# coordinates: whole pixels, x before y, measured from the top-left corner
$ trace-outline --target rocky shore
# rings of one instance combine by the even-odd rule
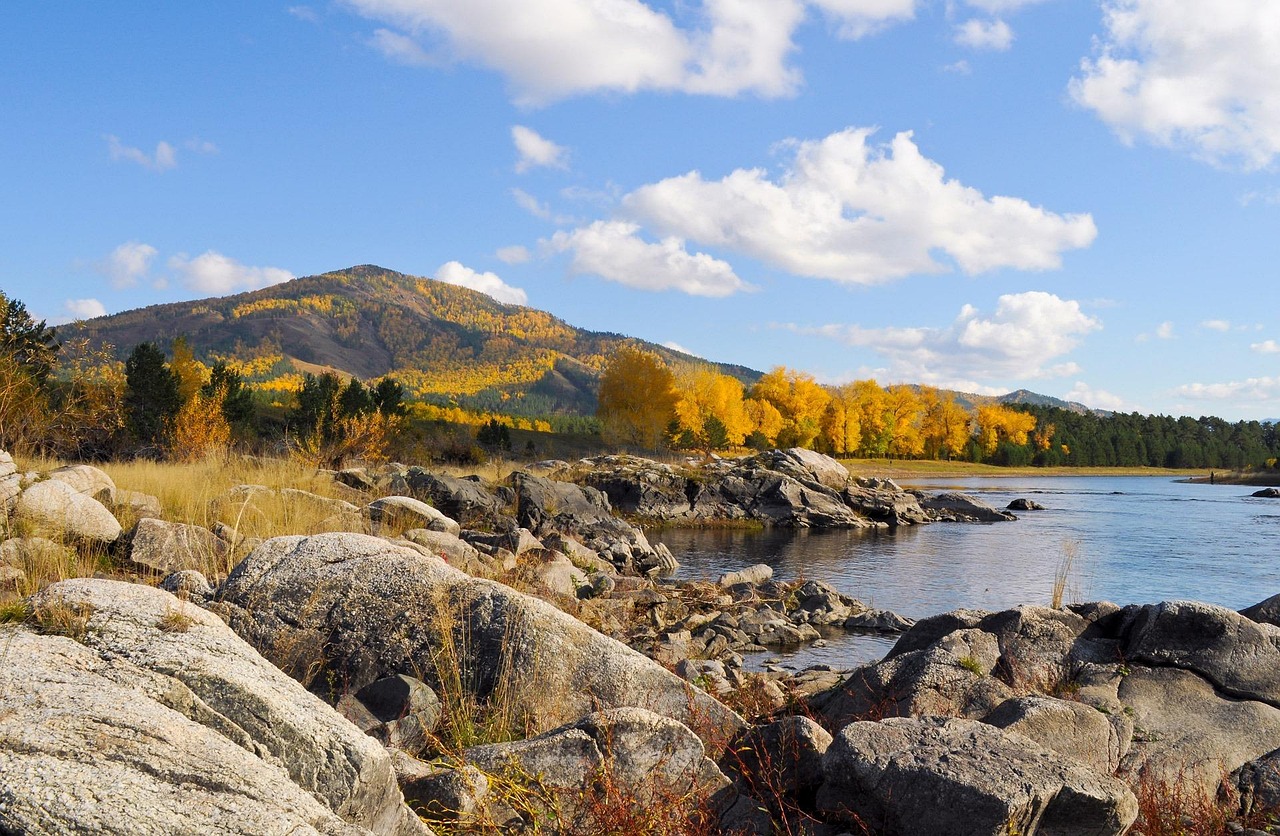
[[[1012,518],[961,495],[921,496],[884,481],[854,482],[835,461],[804,451],[773,451],[746,460],[680,467],[629,457],[546,463],[496,485],[400,466],[332,473],[346,500],[243,484],[210,505],[208,527],[164,521],[155,498],[120,491],[103,472],[84,465],[25,475],[0,453],[0,582],[17,589],[51,549],[104,555],[100,576],[62,580],[4,606],[0,636],[0,832],[149,834],[708,833],[759,834],[1157,834],[1166,810],[1190,832],[1268,832],[1280,793],[1280,598],[1239,612],[1192,602],[951,612],[914,623],[841,594],[819,579],[780,583],[765,564],[703,583],[663,580],[678,559],[639,525],[738,521],[777,526],[890,526]],[[902,634],[884,660],[854,669],[752,674],[743,655],[816,640],[829,628]],[[235,532],[236,518],[266,498],[318,506],[337,531],[253,541]],[[1198,830],[1212,809],[1220,831]]]

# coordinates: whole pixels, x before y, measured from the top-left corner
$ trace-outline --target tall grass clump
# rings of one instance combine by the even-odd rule
[[[1077,540],[1068,538],[1063,541],[1061,547],[1061,556],[1054,577],[1051,598],[1051,607],[1055,609],[1061,608],[1070,583],[1077,566],[1079,554],[1079,545]]]

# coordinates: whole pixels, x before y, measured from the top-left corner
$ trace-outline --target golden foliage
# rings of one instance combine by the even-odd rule
[[[724,427],[727,444],[739,447],[753,427],[744,405],[744,386],[739,380],[706,367],[684,369],[677,377],[675,386],[677,398],[674,408],[678,427],[697,436],[703,433],[708,418],[716,418]]]
[[[223,392],[216,393],[212,396],[203,396],[198,390],[180,409],[173,422],[170,433],[169,452],[172,457],[182,461],[194,461],[226,451],[231,441],[231,428],[222,411]]]
[[[813,447],[820,430],[824,411],[830,399],[829,393],[809,374],[779,366],[761,378],[751,390],[751,398],[771,403],[783,418],[783,425],[777,436],[776,443],[783,447]]]
[[[676,401],[674,376],[657,355],[631,346],[623,346],[616,351],[605,369],[600,383],[598,415],[603,423],[606,437],[612,442],[632,444],[656,451],[662,444],[666,431],[674,416]]]
[[[745,401],[744,410],[751,424],[751,432],[758,432],[762,434],[770,445],[775,444],[778,436],[784,425],[784,420],[781,414],[773,404],[767,401],[750,398]]]
[[[941,397],[937,389],[921,386],[921,397],[924,407],[921,425],[925,455],[931,458],[949,458],[963,450],[971,435],[972,419],[969,413],[955,402],[953,396]]]
[[[1029,433],[1036,427],[1036,419],[1034,415],[1018,411],[999,404],[979,406],[977,412],[978,438],[983,454],[988,457],[994,454],[1001,442],[1008,441],[1016,445],[1026,445]]]

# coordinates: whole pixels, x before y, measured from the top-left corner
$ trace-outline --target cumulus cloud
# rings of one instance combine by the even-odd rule
[[[91,319],[97,317],[105,316],[107,312],[104,305],[99,300],[92,298],[84,299],[69,299],[64,302],[64,308],[69,316],[74,320]]]
[[[149,272],[151,264],[158,252],[154,246],[135,241],[129,241],[118,246],[107,256],[96,264],[96,269],[110,280],[113,286],[118,289],[136,285]]]
[[[1005,267],[1028,270],[1058,268],[1063,250],[1089,246],[1098,232],[1089,214],[1058,215],[1014,197],[986,197],[978,190],[946,178],[942,166],[922,155],[909,132],[899,133],[890,143],[874,146],[868,141],[873,129],[850,128],[817,141],[788,141],[795,155],[788,169],[776,180],[760,169],[739,169],[715,182],[695,171],[642,187],[623,198],[623,209],[661,234],[740,252],[792,273],[853,284],[878,284],[915,273],[946,273],[951,266],[935,257],[940,252],[967,274],[974,274]]]
[[[983,50],[1006,51],[1011,47],[1014,37],[1012,29],[1002,20],[997,19],[988,21],[974,18],[969,20],[956,27],[955,40],[958,44],[974,49]]]
[[[1093,409],[1098,409],[1116,412],[1127,411],[1133,411],[1123,398],[1101,389],[1094,388],[1082,381],[1076,381],[1071,390],[1064,396],[1066,400],[1083,404]]]
[[[187,149],[202,154],[217,154],[221,150],[214,142],[195,137],[186,141],[184,145]]]
[[[999,296],[995,313],[985,317],[975,306],[965,305],[953,323],[945,328],[923,327],[864,328],[858,325],[784,326],[795,333],[823,336],[854,346],[870,348],[889,362],[889,374],[894,378],[954,387],[984,386],[986,382],[1023,380],[1068,376],[1080,372],[1075,362],[1053,362],[1072,351],[1085,335],[1102,327],[1100,320],[1082,313],[1079,303],[1040,290]]]
[[[573,223],[573,218],[555,213],[547,203],[540,201],[534,196],[518,188],[513,188],[510,193],[518,205],[534,217],[560,225]]]
[[[570,232],[559,231],[546,243],[551,250],[572,253],[570,271],[576,274],[590,274],[637,289],[653,291],[674,290],[697,296],[722,297],[752,288],[736,275],[729,264],[704,253],[689,254],[683,241],[675,237],[667,237],[655,243],[642,239],[638,224],[621,221],[599,221]]]
[[[390,61],[407,66],[430,66],[438,63],[416,40],[403,34],[379,27],[369,39],[368,43]]]
[[[1023,7],[1043,2],[1045,0],[967,0],[967,5],[994,15],[1017,11]]]
[[[1280,151],[1280,89],[1274,81],[1280,76],[1280,6],[1272,0],[1217,0],[1211,3],[1179,0],[1105,0],[1104,11],[1105,32],[1095,56],[1082,60],[1080,74],[1069,83],[1072,97],[1112,127],[1126,143],[1141,137],[1160,145],[1179,148],[1214,163],[1256,169],[1268,166]]]
[[[193,291],[216,295],[223,295],[260,288],[281,283],[295,278],[294,274],[281,268],[249,266],[240,263],[216,251],[210,250],[194,258],[181,254],[171,257],[167,263],[169,268],[175,272],[186,288]]]
[[[832,22],[841,37],[859,37],[914,15],[916,0],[751,0],[704,0],[695,7],[681,10],[680,23],[654,3],[635,0],[469,0],[347,0],[359,14],[397,28],[397,35],[417,45],[423,38],[438,43],[458,59],[482,64],[506,76],[520,104],[534,105],[582,93],[605,91],[629,93],[648,90],[731,96],[748,92],[769,97],[791,95],[801,86],[801,73],[788,62],[796,47],[792,37],[810,5]],[[398,60],[407,49],[401,44],[391,55]]]
[[[1238,381],[1211,384],[1193,383],[1180,386],[1174,390],[1177,395],[1196,400],[1228,400],[1254,402],[1269,401],[1280,397],[1280,377],[1257,377]]]
[[[488,295],[500,302],[510,304],[525,305],[528,300],[527,293],[522,289],[506,284],[497,274],[490,272],[478,272],[461,264],[457,261],[449,261],[436,269],[435,278],[440,281],[468,288]]]
[[[661,344],[665,347],[690,356],[699,356],[684,346],[674,341],[667,341]]]
[[[503,262],[509,265],[521,264],[527,262],[531,259],[532,255],[528,248],[522,245],[513,245],[500,248],[496,251],[496,257]]]
[[[1275,354],[1280,353],[1280,345],[1274,340],[1269,339],[1258,343],[1251,344],[1250,348],[1253,352],[1261,354]]]
[[[176,149],[169,142],[161,141],[157,144],[154,152],[149,154],[138,147],[124,145],[116,135],[104,135],[111,161],[123,161],[132,162],[153,171],[162,172],[176,167],[177,163]]]
[[[319,22],[319,18],[315,10],[309,6],[301,5],[287,6],[287,12],[296,18],[313,24]]]
[[[1155,329],[1155,336],[1160,339],[1165,340],[1173,339],[1175,337],[1174,324],[1170,321],[1164,321]]]
[[[1227,332],[1231,330],[1231,322],[1219,319],[1211,319],[1200,322],[1200,326],[1205,329],[1221,332]]]
[[[568,149],[547,139],[528,127],[517,125],[510,130],[519,157],[515,167],[516,173],[523,173],[535,167],[567,168],[566,160]]]

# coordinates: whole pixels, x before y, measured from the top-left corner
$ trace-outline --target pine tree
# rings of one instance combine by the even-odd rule
[[[164,355],[154,344],[144,342],[135,347],[125,362],[126,387],[125,407],[128,424],[135,439],[143,443],[158,443],[180,408],[179,380],[166,363]]]

